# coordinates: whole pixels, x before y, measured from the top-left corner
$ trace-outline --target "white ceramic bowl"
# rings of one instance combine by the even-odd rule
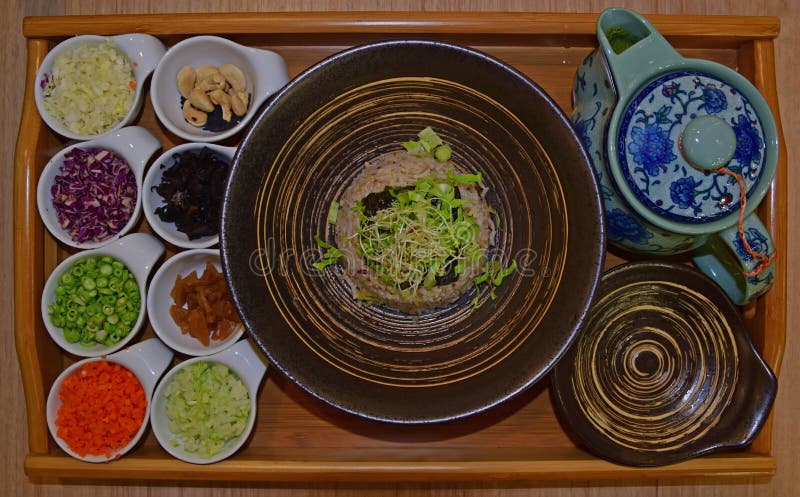
[[[150,90],[151,101],[158,119],[169,131],[186,140],[201,142],[211,142],[223,140],[237,133],[247,126],[263,102],[286,84],[289,80],[287,65],[281,56],[273,52],[241,45],[224,38],[212,36],[195,36],[184,40],[171,47],[160,61],[154,72]],[[242,70],[247,80],[247,90],[250,94],[250,101],[247,112],[238,124],[227,130],[219,132],[207,131],[189,124],[184,118],[180,103],[181,97],[176,82],[177,74],[182,67],[187,65],[196,68],[205,65],[219,66],[228,63],[234,64]]]
[[[95,139],[66,147],[52,157],[43,170],[37,186],[37,205],[41,219],[48,231],[60,241],[70,246],[82,249],[90,249],[100,247],[115,241],[130,231],[137,223],[141,213],[142,197],[142,185],[145,167],[150,158],[161,146],[160,141],[142,127],[134,126],[124,128]],[[100,242],[88,241],[80,243],[73,240],[68,232],[61,227],[52,201],[51,188],[68,152],[77,147],[86,150],[92,148],[102,148],[110,150],[126,161],[134,174],[137,188],[137,196],[134,211],[125,226],[116,234]]]
[[[155,237],[145,233],[135,233],[119,239],[113,243],[96,249],[80,252],[69,257],[59,264],[49,277],[44,287],[41,302],[41,311],[44,324],[52,339],[64,350],[78,356],[94,357],[112,353],[122,348],[137,335],[145,321],[146,307],[146,289],[147,279],[156,262],[164,252],[164,245]],[[120,261],[129,269],[136,279],[141,303],[137,319],[128,335],[112,346],[99,344],[89,347],[84,346],[79,343],[71,343],[66,340],[62,328],[54,326],[49,317],[48,307],[55,301],[55,291],[58,285],[59,278],[77,262],[89,256],[110,256]]]
[[[48,426],[52,436],[60,447],[68,454],[77,459],[88,462],[97,463],[114,460],[126,453],[138,443],[146,429],[150,415],[153,392],[158,379],[169,365],[174,354],[156,338],[152,338],[139,343],[114,354],[103,357],[89,358],[76,362],[61,373],[50,388],[46,406],[46,414]],[[135,374],[142,385],[147,403],[145,414],[138,432],[126,446],[117,451],[109,457],[102,455],[91,455],[81,456],[75,453],[57,434],[56,420],[58,415],[58,411],[62,404],[59,394],[63,381],[71,374],[85,364],[98,361],[107,361],[120,364]]]
[[[142,200],[144,213],[149,225],[162,239],[175,246],[192,249],[210,247],[217,244],[219,240],[219,234],[191,240],[186,234],[178,230],[174,223],[162,221],[155,212],[156,208],[166,204],[165,200],[152,188],[161,184],[164,169],[174,165],[174,155],[189,150],[197,153],[206,146],[231,163],[236,149],[235,147],[227,147],[219,145],[199,142],[179,145],[168,150],[155,160],[145,177],[142,189]]]
[[[198,340],[188,334],[184,334],[172,318],[169,311],[174,302],[170,294],[174,286],[175,280],[179,274],[185,277],[193,271],[197,271],[198,276],[202,276],[207,262],[211,261],[218,271],[222,271],[219,251],[210,249],[196,249],[180,253],[168,259],[158,270],[152,278],[147,297],[147,310],[150,323],[158,337],[171,348],[183,354],[193,356],[205,356],[214,354],[230,346],[240,338],[245,330],[243,326],[223,340],[212,340],[207,348]]]
[[[197,464],[208,464],[220,461],[234,454],[243,444],[248,437],[253,428],[256,415],[256,397],[259,386],[266,370],[266,361],[256,350],[248,340],[242,340],[231,347],[211,356],[192,358],[181,363],[170,371],[159,384],[153,398],[153,408],[150,413],[153,432],[160,445],[169,453],[175,457],[187,462]],[[184,367],[199,361],[214,362],[222,363],[232,370],[246,385],[250,400],[250,413],[247,425],[240,436],[229,441],[224,449],[219,453],[209,458],[203,458],[194,453],[188,452],[183,448],[183,444],[178,443],[176,447],[173,443],[174,436],[169,429],[169,418],[166,412],[166,399],[164,395],[164,390],[170,383],[174,375]]]
[[[132,63],[136,84],[134,99],[133,103],[126,116],[117,124],[103,134],[117,130],[131,123],[140,112],[144,99],[144,93],[145,81],[155,68],[165,52],[165,47],[159,39],[147,34],[134,33],[110,37],[118,49],[125,53]],[[57,56],[66,50],[72,50],[81,45],[86,44],[100,45],[109,38],[103,36],[89,35],[82,35],[70,38],[55,46],[46,56],[39,67],[35,81],[34,96],[38,111],[45,123],[54,131],[65,137],[77,140],[86,140],[103,135],[80,135],[68,129],[57,119],[43,108],[43,82],[49,74]]]

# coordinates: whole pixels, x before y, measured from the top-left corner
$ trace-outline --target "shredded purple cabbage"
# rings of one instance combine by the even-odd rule
[[[86,150],[76,147],[68,152],[50,190],[59,223],[75,242],[82,243],[87,241],[100,242],[120,232],[130,219],[135,209],[138,194],[135,177],[132,170],[126,161],[109,150],[97,148]]]

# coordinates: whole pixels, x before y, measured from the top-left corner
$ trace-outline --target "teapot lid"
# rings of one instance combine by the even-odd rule
[[[766,168],[768,151],[765,141],[765,131],[758,114],[746,96],[729,83],[710,73],[698,70],[681,70],[663,74],[645,85],[628,100],[628,105],[621,117],[617,141],[617,150],[622,176],[636,198],[658,216],[680,223],[699,224],[710,222],[737,211],[740,206],[741,187],[733,176],[715,172],[717,168],[723,167],[742,176],[748,198],[757,189]]]

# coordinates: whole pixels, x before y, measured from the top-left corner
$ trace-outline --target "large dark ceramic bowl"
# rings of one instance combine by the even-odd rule
[[[602,276],[593,305],[576,342],[555,369],[552,377],[556,403],[566,422],[587,448],[599,456],[628,465],[655,466],[673,463],[725,448],[741,447],[751,442],[765,422],[776,394],[776,378],[753,347],[739,311],[712,280],[689,266],[662,262],[642,262],[618,266]]]
[[[428,41],[392,41],[354,48],[328,58],[291,81],[262,112],[244,138],[235,157],[224,200],[221,231],[222,258],[231,291],[248,332],[278,369],[314,396],[351,413],[389,422],[418,423],[456,419],[488,408],[520,392],[544,376],[571,343],[587,311],[603,263],[604,233],[599,192],[583,147],[563,113],[539,87],[502,62],[469,48]],[[504,281],[493,300],[486,288],[471,289],[452,305],[416,317],[380,305],[366,306],[353,299],[340,265],[316,271],[311,264],[322,256],[313,236],[333,241],[333,227],[326,225],[327,210],[361,171],[365,161],[395,149],[429,125],[453,148],[452,162],[463,172],[482,172],[488,200],[500,221],[490,256],[508,266],[514,258],[520,269]]]

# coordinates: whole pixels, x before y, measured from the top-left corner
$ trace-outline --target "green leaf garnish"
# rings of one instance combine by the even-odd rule
[[[507,268],[503,268],[499,261],[492,260],[485,263],[484,272],[474,279],[474,284],[477,286],[483,283],[489,284],[490,298],[496,300],[496,294],[494,290],[501,285],[504,279],[516,271],[517,267],[516,260],[512,260],[511,264]],[[478,300],[478,294],[473,301],[473,305],[476,305]]]
[[[315,234],[314,239],[318,246],[324,250],[323,256],[321,260],[314,263],[312,265],[315,269],[321,270],[328,266],[336,263],[343,254],[339,249],[322,240],[319,236]]]
[[[500,261],[484,261],[485,254],[478,242],[479,227],[474,217],[465,208],[469,203],[457,194],[459,185],[481,184],[482,180],[481,172],[458,174],[453,169],[443,177],[433,175],[419,179],[412,187],[388,188],[392,204],[368,216],[362,201],[358,201],[349,209],[358,213],[359,223],[355,251],[385,284],[392,286],[404,297],[415,298],[419,288],[430,288],[436,286],[441,278],[454,274],[458,277],[475,264],[484,264],[484,271],[474,279],[474,285],[488,284],[490,299],[496,299],[495,289],[518,268],[514,259],[508,267],[503,267]],[[418,133],[419,140],[411,140],[401,144],[410,154],[433,158],[442,163],[450,159],[452,151],[429,126]],[[312,264],[319,271],[337,262],[344,253],[315,234],[314,239],[323,252],[322,259]],[[367,291],[358,291],[353,296],[367,306],[381,301],[377,296]],[[326,221],[332,225],[336,223],[340,206],[337,202],[331,202]],[[489,213],[499,220],[497,213],[489,206]],[[477,306],[479,293],[472,302]]]
[[[492,284],[494,287],[498,287],[501,285],[504,278],[510,275],[517,269],[517,265],[516,260],[512,260],[512,264],[507,268],[499,270],[492,280]]]
[[[376,295],[368,291],[363,290],[362,291],[358,291],[353,295],[357,300],[368,306],[371,305],[378,304],[382,302],[380,298]]]
[[[419,179],[412,189],[388,190],[393,199],[392,204],[368,217],[361,212],[357,252],[385,283],[394,287],[403,295],[414,296],[420,287],[434,287],[439,279],[454,271],[460,274],[466,266],[481,259],[483,252],[477,242],[479,228],[473,216],[464,211],[465,200],[455,197],[456,187],[451,180],[428,176]]]

